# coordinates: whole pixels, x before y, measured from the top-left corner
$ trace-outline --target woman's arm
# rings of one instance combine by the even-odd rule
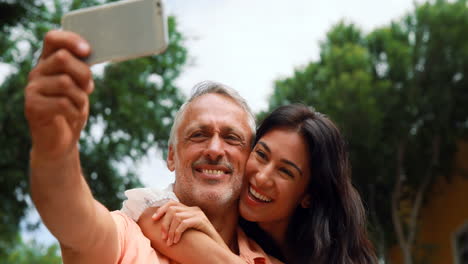
[[[180,263],[186,264],[195,263],[209,263],[217,264],[222,263],[245,264],[245,261],[235,254],[225,245],[224,241],[222,241],[223,247],[207,234],[191,227],[185,231],[178,242],[169,246],[165,238],[163,240],[163,232],[164,218],[166,215],[162,216],[162,219],[156,221],[151,217],[157,212],[158,208],[147,208],[139,219],[138,224],[142,230],[146,237],[150,239],[152,247],[164,255]]]

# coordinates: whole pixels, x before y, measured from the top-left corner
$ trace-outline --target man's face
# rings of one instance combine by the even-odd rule
[[[174,191],[182,203],[191,206],[210,207],[230,204],[237,199],[239,195],[243,179],[245,165],[249,154],[252,137],[252,132],[248,124],[248,114],[230,98],[219,94],[207,94],[197,98],[188,105],[182,117],[182,121],[176,132],[176,145],[169,148],[168,163],[168,168],[176,173],[176,183],[174,187]]]

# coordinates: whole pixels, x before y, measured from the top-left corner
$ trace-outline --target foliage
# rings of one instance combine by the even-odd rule
[[[7,264],[28,264],[32,263],[37,264],[58,264],[62,263],[61,258],[59,254],[59,249],[57,244],[46,246],[42,245],[35,240],[27,242],[23,241],[18,235],[15,240],[14,247],[8,248],[6,256],[0,256],[0,263]]]
[[[40,7],[35,5],[33,0],[16,1],[0,0],[0,50],[5,51],[11,49],[14,43],[9,37],[13,29],[19,25],[24,26],[27,22],[28,19],[24,19],[34,16]],[[5,59],[5,55],[0,57],[0,63]]]
[[[367,34],[362,33],[355,25],[342,22],[331,28],[321,46],[320,59],[296,70],[291,77],[277,80],[269,104],[271,109],[283,104],[301,102],[312,106],[331,117],[341,128],[349,143],[353,168],[353,180],[360,191],[369,210],[374,238],[382,255],[387,247],[397,240],[399,244],[409,248],[413,247],[418,212],[428,187],[435,177],[450,175],[451,162],[456,148],[456,140],[468,133],[468,85],[467,81],[468,71],[468,8],[464,0],[454,2],[439,0],[415,6],[415,10],[398,21]],[[398,208],[403,200],[410,202],[409,214],[404,214],[404,208]],[[399,222],[401,226],[401,232],[396,231]],[[391,211],[395,204],[398,212]]]
[[[177,31],[175,18],[170,17],[168,22],[170,43],[165,53],[158,56],[152,56],[120,63],[102,65],[103,69],[101,73],[96,69],[95,80],[96,88],[90,100],[90,116],[80,141],[81,158],[83,170],[95,197],[111,210],[120,208],[124,190],[141,184],[131,164],[146,155],[149,148],[156,146],[166,150],[170,124],[176,111],[182,102],[183,97],[174,84],[186,60],[187,52],[183,45],[184,37]],[[1,84],[0,91],[1,108],[0,113],[0,196],[2,201],[0,208],[0,241],[7,244],[18,233],[19,223],[23,218],[28,207],[26,201],[28,197],[28,162],[31,143],[23,110],[23,90],[27,83],[28,74],[38,57],[44,33],[53,28],[58,28],[61,16],[69,10],[97,4],[103,1],[85,1],[14,1],[0,2],[1,13],[10,12],[4,7],[15,8],[22,14],[21,19],[15,21],[16,16],[1,18],[9,20],[8,24],[2,24],[0,39],[5,48],[0,55],[0,61],[7,65],[10,73]]]

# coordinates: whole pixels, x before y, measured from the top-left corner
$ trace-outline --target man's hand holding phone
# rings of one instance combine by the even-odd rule
[[[29,75],[29,82],[25,90],[25,114],[29,124],[33,145],[31,153],[31,158],[47,159],[53,161],[60,158],[65,158],[71,151],[76,150],[81,131],[88,117],[89,111],[89,94],[93,91],[94,85],[91,71],[88,65],[80,59],[88,56],[92,50],[89,44],[81,37],[75,33],[64,31],[49,31],[44,39],[43,50],[39,62]]]
[[[81,131],[88,117],[89,109],[89,95],[92,91],[94,86],[91,71],[89,65],[109,60],[118,61],[163,52],[167,46],[167,27],[162,0],[125,0],[112,3],[73,11],[64,15],[62,21],[65,31],[51,31],[45,36],[42,54],[37,66],[31,71],[25,93],[25,111],[29,124],[33,143],[32,158],[36,152],[41,153],[38,157],[52,159],[65,157],[73,148],[77,153],[77,144]]]
[[[116,228],[109,211],[94,198],[82,173],[78,145],[81,131],[85,124],[89,113],[89,96],[94,88],[90,67],[82,59],[92,52],[90,45],[79,35],[66,31],[51,31],[45,36],[42,55],[36,67],[31,71],[25,91],[25,112],[29,125],[32,142],[30,157],[30,175],[31,197],[44,223],[55,237],[60,241],[64,263],[116,263],[118,256],[118,246]]]

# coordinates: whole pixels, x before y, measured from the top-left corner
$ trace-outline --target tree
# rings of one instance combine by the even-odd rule
[[[365,35],[352,24],[341,23],[333,27],[322,44],[320,59],[301,69],[297,69],[292,77],[276,81],[273,95],[270,99],[270,109],[285,103],[304,102],[329,115],[342,129],[349,143],[353,168],[353,180],[362,194],[370,212],[373,234],[381,255],[385,255],[385,249],[396,240],[401,247],[406,264],[417,260],[413,253],[418,247],[416,243],[418,216],[429,187],[436,177],[449,175],[453,155],[456,149],[456,140],[467,134],[468,122],[468,93],[467,89],[468,63],[468,42],[464,37],[468,32],[468,9],[465,0],[453,2],[440,0],[416,5],[415,10],[400,20]]]
[[[142,58],[120,63],[105,65],[103,72],[95,75],[96,88],[90,100],[90,116],[80,141],[80,152],[83,170],[95,197],[111,210],[120,208],[124,190],[141,184],[134,172],[133,162],[143,157],[151,147],[156,146],[164,150],[167,149],[167,139],[174,115],[184,98],[174,84],[186,60],[187,52],[183,45],[183,36],[177,31],[175,18],[170,17],[168,22],[170,43],[165,53],[161,55]],[[26,85],[28,74],[38,57],[42,38],[49,29],[58,27],[61,17],[66,11],[100,3],[102,1],[82,0],[48,2],[30,1],[35,7],[34,16],[11,22],[11,27],[2,32],[1,39],[11,44],[0,56],[0,62],[7,63],[12,72],[1,85],[0,92],[1,107],[0,116],[0,183],[2,204],[0,206],[0,226],[1,242],[0,257],[18,232],[19,222],[23,219],[28,206],[26,202],[28,198],[28,163],[31,144],[23,109],[23,90]],[[19,6],[27,2],[20,1],[10,2]]]
[[[33,0],[16,1],[0,0],[0,50],[5,51],[11,48],[14,44],[9,37],[13,29],[19,25],[23,26],[43,7],[40,5],[35,5],[35,1]],[[3,54],[2,58],[3,60],[5,56]]]
[[[467,131],[468,110],[466,106],[468,102],[467,84],[468,64],[467,54],[468,42],[462,35],[468,33],[468,9],[465,1],[450,2],[446,1],[435,1],[417,6],[413,14],[407,15],[402,22],[393,24],[389,27],[377,30],[369,36],[369,45],[373,55],[374,64],[384,66],[387,70],[374,73],[376,78],[390,81],[392,85],[392,93],[398,100],[389,105],[389,110],[397,116],[388,115],[387,123],[393,125],[392,133],[387,136],[387,141],[393,145],[395,166],[393,170],[392,211],[392,220],[397,240],[403,254],[405,263],[413,263],[417,231],[418,215],[429,187],[435,177],[450,175],[451,163],[456,147],[456,140]]]

